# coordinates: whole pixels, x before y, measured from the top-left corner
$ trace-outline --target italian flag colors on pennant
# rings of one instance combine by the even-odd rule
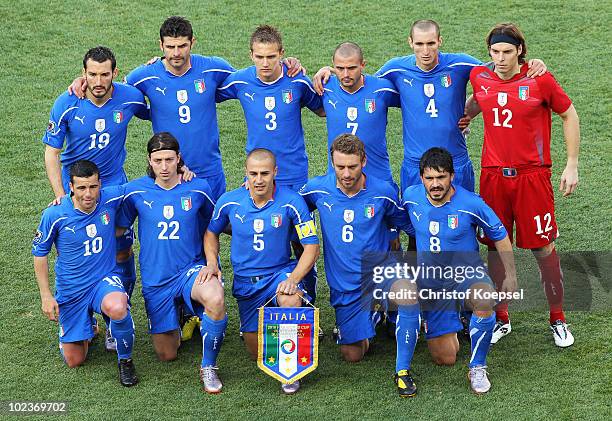
[[[284,383],[292,383],[316,369],[318,362],[318,353],[319,309],[312,307],[283,308],[279,307],[260,307],[259,312],[258,341],[258,367],[267,374]]]

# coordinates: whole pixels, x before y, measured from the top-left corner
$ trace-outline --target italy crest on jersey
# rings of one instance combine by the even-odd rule
[[[498,95],[497,101],[499,105],[503,107],[504,106],[507,104],[507,98],[508,100],[507,93],[501,92],[499,92]]]
[[[375,214],[375,209],[373,204],[366,204],[365,207],[365,216],[369,219],[373,218]]]
[[[282,218],[281,214],[272,214],[271,217],[271,225],[275,228],[277,228],[281,226],[282,222]]]
[[[181,197],[181,208],[185,211],[189,211],[192,207],[192,201],[191,197]]]
[[[95,224],[90,224],[86,226],[86,231],[87,235],[91,238],[94,238],[97,234],[97,229]]]
[[[439,233],[439,222],[435,221],[430,221],[429,228],[430,233],[435,236],[436,235]]]
[[[347,110],[347,118],[351,121],[355,121],[357,117],[358,113],[357,108],[355,107],[348,107]]]
[[[441,77],[441,85],[446,88],[450,87],[452,82],[450,74],[446,74]]]
[[[167,219],[171,219],[174,215],[174,209],[172,205],[165,205],[163,209],[163,216]]]
[[[95,122],[95,127],[96,131],[101,132],[103,132],[105,129],[105,119],[97,119]]]
[[[319,309],[312,307],[267,307],[261,306],[259,310],[258,337],[258,354],[257,363],[259,368],[267,374],[285,384],[291,383],[301,378],[316,369],[318,362],[318,351]]]
[[[518,94],[519,98],[520,99],[524,101],[528,99],[529,97],[529,86],[519,86]]]
[[[184,104],[186,103],[188,99],[188,95],[187,90],[180,90],[176,92],[177,100],[180,102],[178,103]]]
[[[253,222],[253,228],[256,233],[260,233],[263,231],[264,227],[264,220],[262,219],[255,219]]]
[[[104,225],[108,225],[110,222],[110,217],[108,212],[106,211],[104,211],[100,216],[101,221],[103,224]]]
[[[434,95],[435,91],[434,84],[430,83],[426,84],[424,84],[423,89],[426,96],[431,98]]]
[[[266,109],[270,111],[272,111],[275,107],[275,97],[265,97],[264,104]]]
[[[375,100],[373,99],[365,99],[365,108],[366,112],[370,113],[374,113],[374,112],[376,108]]]
[[[284,103],[289,104],[292,102],[293,98],[292,91],[290,90],[283,90],[282,93],[282,99]]]
[[[449,228],[454,229],[456,229],[458,226],[458,215],[448,215],[448,224]]]
[[[199,80],[195,80],[194,83],[195,91],[200,94],[204,92],[206,89],[206,87],[204,81],[201,79],[197,79]]]
[[[354,211],[350,209],[345,209],[344,212],[343,216],[344,220],[346,223],[350,223],[353,222],[354,218]]]
[[[124,119],[123,112],[119,110],[115,110],[114,112],[113,110],[113,120],[116,124],[120,124]]]

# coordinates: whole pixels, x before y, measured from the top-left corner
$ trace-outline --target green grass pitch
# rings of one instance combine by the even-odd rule
[[[542,58],[576,104],[581,121],[582,137],[579,190],[570,198],[557,197],[557,215],[562,234],[557,243],[559,251],[612,250],[609,171],[612,161],[610,59],[612,5],[608,2],[559,0],[453,2],[366,1],[197,1],[159,2],[25,0],[0,3],[0,22],[4,51],[0,58],[0,91],[3,97],[0,118],[0,157],[2,170],[0,276],[0,400],[68,401],[70,419],[177,418],[212,419],[300,418],[373,419],[425,418],[611,419],[612,373],[612,314],[609,284],[597,296],[602,304],[597,311],[567,313],[577,343],[565,351],[555,347],[549,332],[546,311],[513,313],[513,333],[491,349],[489,360],[492,391],[480,398],[470,393],[465,370],[470,346],[464,342],[456,366],[443,368],[432,365],[424,341],[418,343],[413,369],[419,386],[419,396],[408,401],[398,398],[393,381],[395,345],[384,337],[376,341],[373,352],[358,365],[341,362],[337,347],[327,335],[320,347],[319,368],[306,378],[298,396],[281,396],[278,382],[260,372],[248,358],[238,335],[237,307],[227,284],[227,299],[230,322],[218,363],[225,390],[218,397],[203,394],[196,375],[201,351],[199,338],[185,344],[174,363],[157,362],[147,331],[141,294],[136,292],[133,310],[137,331],[134,359],[142,382],[133,389],[122,388],[117,381],[115,356],[105,353],[100,342],[93,346],[85,366],[72,370],[65,367],[57,350],[57,327],[43,317],[33,271],[29,245],[42,209],[53,198],[44,171],[42,137],[53,101],[80,72],[84,51],[99,44],[111,47],[117,56],[121,76],[158,53],[158,31],[163,19],[175,13],[191,19],[197,37],[194,53],[223,56],[236,67],[249,66],[248,38],[257,24],[273,24],[282,31],[287,55],[299,57],[311,74],[330,61],[333,49],[340,41],[353,40],[364,48],[369,73],[375,72],[387,59],[410,53],[406,40],[410,23],[419,18],[435,18],[442,26],[443,52],[465,52],[486,60],[484,37],[493,24],[504,21],[516,21],[526,34],[530,57]],[[224,103],[218,108],[222,150],[229,188],[236,188],[241,181],[246,129],[239,103]],[[322,174],[326,165],[324,121],[304,110],[304,123],[312,175]],[[144,149],[151,132],[149,122],[134,121],[129,130],[127,172],[132,179],[143,174],[146,166]],[[394,173],[397,179],[402,155],[400,112],[390,112],[388,138]],[[557,185],[565,160],[560,118],[553,117],[553,184]],[[334,322],[325,281],[319,284],[322,327],[330,334]],[[478,174],[483,125],[479,117],[473,125],[468,146]],[[223,265],[228,268],[227,240],[223,241]]]

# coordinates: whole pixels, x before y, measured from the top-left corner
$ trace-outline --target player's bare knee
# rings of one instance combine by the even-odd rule
[[[128,261],[132,254],[132,250],[130,247],[129,249],[118,251],[116,255],[116,262],[119,263],[124,263],[124,262]]]
[[[361,347],[353,346],[340,346],[340,350],[342,358],[347,362],[355,363],[362,361],[363,357],[364,357],[364,353]]]
[[[475,312],[491,312],[495,305],[495,301],[491,298],[495,292],[495,288],[491,284],[485,283],[478,283],[471,287],[469,293],[469,298],[466,303],[469,309]]]
[[[456,362],[456,354],[451,354],[443,353],[445,354],[440,354],[433,356],[432,355],[433,360],[436,365],[447,366],[451,366],[455,364]]]
[[[296,294],[292,294],[294,295],[279,295],[278,298],[278,303],[280,307],[300,307],[302,304],[302,300],[300,296]]]
[[[546,257],[552,253],[555,248],[555,244],[554,241],[542,247],[538,248],[532,249],[532,252],[537,259],[541,259]]]
[[[127,303],[125,300],[117,299],[110,299],[104,301],[102,311],[112,320],[120,320],[124,319],[127,315],[128,311],[127,307]]]
[[[156,350],[156,354],[158,359],[165,362],[168,361],[172,361],[176,359],[178,355],[178,354],[177,350],[165,349],[163,350]]]
[[[70,368],[74,368],[79,366],[83,364],[84,363],[86,358],[86,354],[79,352],[74,352],[76,353],[72,353],[68,354],[64,353],[64,358],[66,365]]]
[[[401,279],[395,281],[391,287],[390,291],[395,298],[391,299],[390,301],[397,306],[411,306],[417,304],[417,293],[416,284],[409,280],[405,279]]]

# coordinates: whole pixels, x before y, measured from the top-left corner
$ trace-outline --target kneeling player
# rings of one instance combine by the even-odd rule
[[[384,260],[390,249],[388,233],[390,226],[411,231],[409,218],[400,206],[395,188],[387,182],[364,173],[366,166],[365,146],[358,137],[350,134],[342,134],[335,139],[330,148],[330,154],[334,171],[324,176],[311,179],[300,192],[312,210],[318,209],[323,233],[326,277],[330,287],[330,301],[335,310],[338,330],[338,342],[342,356],[348,362],[359,362],[369,348],[369,340],[375,336],[374,321],[377,315],[371,309],[362,284],[362,261],[366,252],[372,253],[372,257]]]
[[[40,292],[43,312],[51,320],[59,320],[60,350],[68,367],[76,367],[85,361],[88,350],[88,342],[94,335],[91,320],[94,312],[110,317],[110,328],[112,335],[117,341],[117,352],[119,363],[119,380],[123,386],[133,386],[138,382],[131,356],[134,339],[134,327],[122,281],[115,269],[115,216],[123,195],[123,188],[115,186],[100,190],[99,169],[91,161],[79,160],[70,167],[70,196],[63,196],[59,205],[47,208],[43,213],[42,219],[33,242],[34,268]],[[57,251],[55,270],[56,276],[56,293],[54,298],[49,287],[48,255],[54,243]]]
[[[408,187],[404,193],[404,207],[409,214],[415,231],[417,246],[417,259],[419,266],[425,269],[440,267],[458,274],[458,268],[473,268],[472,274],[460,280],[457,275],[449,279],[433,269],[434,276],[420,276],[418,280],[421,307],[429,306],[423,311],[428,347],[435,363],[442,365],[454,365],[459,347],[456,332],[461,331],[462,327],[454,300],[437,300],[439,292],[462,293],[467,299],[460,303],[473,312],[470,322],[471,353],[469,377],[472,390],[477,393],[485,393],[491,388],[486,371],[486,359],[495,323],[493,308],[494,303],[483,297],[494,290],[479,258],[476,228],[480,227],[495,243],[506,270],[506,277],[502,291],[509,292],[516,290],[516,276],[511,244],[503,224],[490,208],[474,193],[453,184],[454,172],[452,157],[445,149],[431,148],[421,157],[420,170],[422,185]],[[409,369],[411,363],[404,353],[398,352],[398,369]],[[413,343],[405,343],[402,347],[414,347]],[[434,300],[422,300],[423,296]]]
[[[205,248],[207,268],[198,276],[198,280],[206,284],[212,278],[221,276],[218,264],[220,233],[231,223],[232,230],[231,247],[231,261],[234,273],[233,294],[238,303],[241,328],[247,348],[253,358],[257,357],[258,340],[257,336],[258,308],[270,302],[281,307],[297,307],[303,305],[300,295],[305,296],[302,280],[312,268],[318,258],[319,248],[314,222],[303,199],[289,188],[275,184],[277,169],[275,156],[268,149],[255,149],[247,155],[246,164],[247,188],[241,187],[222,195],[216,205],[214,215],[205,234]],[[291,253],[290,241],[295,227],[304,250],[297,263],[290,259]],[[299,381],[289,384],[282,384],[282,391],[287,394],[296,393],[299,389]]]
[[[155,352],[161,361],[175,360],[180,343],[179,310],[181,302],[194,314],[198,315],[202,321],[201,330],[203,346],[200,375],[206,393],[220,393],[222,384],[217,375],[216,359],[223,341],[227,320],[224,302],[224,291],[220,280],[215,278],[203,284],[195,282],[197,274],[205,264],[202,254],[201,224],[210,219],[214,205],[210,187],[205,180],[196,178],[189,182],[183,181],[181,175],[182,161],[177,140],[169,133],[163,132],[154,135],[147,144],[149,166],[148,175],[125,185],[125,195],[118,218],[118,227],[129,227],[134,223],[135,217],[139,218],[140,262],[143,295]]]

